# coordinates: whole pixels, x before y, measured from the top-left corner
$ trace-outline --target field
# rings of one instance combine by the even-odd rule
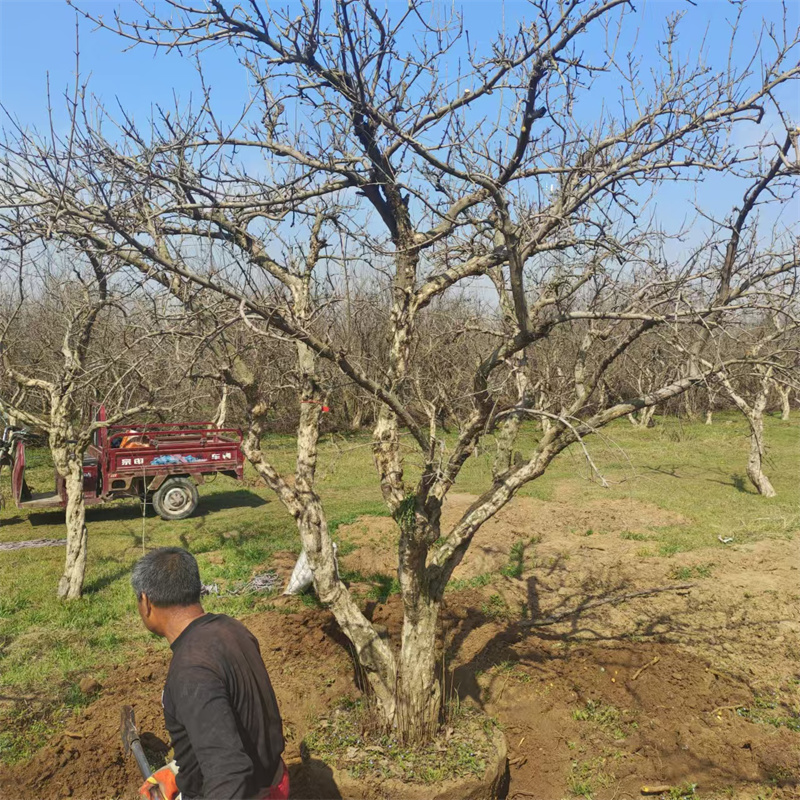
[[[510,798],[620,800],[639,796],[643,785],[664,785],[669,798],[791,798],[800,795],[800,432],[795,422],[767,419],[768,473],[779,495],[770,501],[755,494],[744,475],[748,440],[743,419],[731,413],[708,426],[667,418],[648,431],[619,422],[591,443],[592,456],[611,487],[592,481],[579,451],[569,451],[482,530],[455,574],[443,617],[444,659],[453,672],[452,698],[481,708],[503,727],[510,747]],[[165,738],[158,701],[170,651],[140,626],[128,581],[130,568],[144,547],[182,544],[198,556],[203,580],[220,591],[207,597],[206,609],[242,617],[258,637],[286,719],[287,757],[298,797],[317,797],[301,772],[300,745],[310,725],[342,698],[357,696],[352,661],[330,615],[310,597],[290,598],[246,590],[250,578],[273,571],[285,581],[300,546],[291,521],[278,502],[253,478],[244,486],[223,478],[201,488],[201,507],[192,519],[169,523],[143,513],[135,502],[89,509],[90,554],[85,598],[64,606],[54,598],[63,559],[62,546],[0,551],[0,795],[7,797],[135,797],[136,768],[123,759],[119,742],[119,706],[132,703],[155,759]],[[322,494],[340,546],[342,573],[374,620],[395,638],[402,619],[393,576],[394,529],[381,504],[366,438],[331,436],[324,443]],[[0,544],[63,537],[62,513],[25,514],[8,505],[0,513]],[[444,515],[451,520],[466,508],[489,477],[491,452],[472,459]],[[29,483],[47,489],[53,478],[43,451],[30,456]],[[293,440],[276,436],[269,444],[276,464],[291,464]],[[0,490],[8,494],[8,472],[2,474]],[[100,684],[87,690],[87,677]]]

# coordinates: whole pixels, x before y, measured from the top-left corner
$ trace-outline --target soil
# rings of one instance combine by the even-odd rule
[[[701,798],[799,798],[800,794],[800,563],[796,543],[779,538],[664,556],[644,555],[647,542],[632,537],[658,525],[680,525],[681,518],[633,501],[603,501],[577,510],[557,497],[553,503],[520,498],[483,527],[454,576],[465,588],[447,593],[442,623],[446,662],[454,677],[449,693],[497,718],[508,737],[511,799],[554,800],[583,796],[611,800],[639,797],[642,786],[692,787]],[[134,798],[140,781],[133,760],[123,758],[119,735],[120,706],[133,704],[145,745],[157,763],[167,751],[159,698],[169,659],[168,647],[156,642],[140,661],[107,670],[93,701],[67,721],[66,728],[24,764],[0,770],[0,796],[23,798]],[[244,619],[259,640],[284,716],[293,798],[318,798],[319,792],[303,772],[299,747],[309,727],[343,695],[357,696],[357,680],[347,646],[328,612],[304,606],[298,598],[277,598],[274,610]],[[383,518],[363,518],[337,533],[357,548],[341,559],[343,568],[391,576],[394,547],[392,521]],[[364,600],[366,613],[397,642],[403,613],[396,595],[383,602]],[[515,541],[526,541],[524,568],[519,579],[499,574]],[[286,580],[294,563],[288,556],[257,567],[254,574],[273,567]],[[445,518],[461,514],[475,498],[462,495],[450,499]]]

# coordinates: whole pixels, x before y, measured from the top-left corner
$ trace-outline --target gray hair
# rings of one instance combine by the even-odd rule
[[[194,556],[184,549],[175,547],[166,547],[151,551],[141,558],[134,566],[131,577],[131,583],[138,600],[144,593],[154,606],[161,607],[194,605],[200,601],[201,585],[198,565]]]

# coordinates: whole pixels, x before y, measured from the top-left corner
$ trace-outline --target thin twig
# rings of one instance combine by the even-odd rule
[[[656,655],[652,660],[641,667],[635,671],[631,678],[632,681],[636,680],[645,670],[654,665],[660,661],[660,657]]]

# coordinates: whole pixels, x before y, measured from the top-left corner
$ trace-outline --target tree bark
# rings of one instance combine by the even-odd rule
[[[59,581],[57,595],[61,600],[73,600],[81,597],[85,575],[88,546],[88,535],[85,523],[85,507],[83,485],[82,453],[68,453],[65,448],[59,448],[53,453],[57,471],[64,478],[67,498],[66,515],[66,528],[67,532],[66,557],[64,571]]]
[[[353,394],[352,405],[352,412],[350,416],[349,426],[350,430],[356,432],[361,430],[364,413],[363,401],[357,396]]]
[[[396,727],[403,741],[410,743],[428,742],[438,727],[442,700],[440,683],[437,677],[436,636],[440,603],[428,597],[419,597],[414,601],[405,597],[405,613],[399,663]]]
[[[635,427],[645,429],[654,427],[653,418],[655,411],[655,407],[649,407],[626,415],[631,424]]]
[[[684,411],[688,420],[693,421],[697,419],[697,411],[695,405],[694,398],[691,392],[685,392],[683,399]]]
[[[720,378],[728,393],[747,420],[750,428],[750,449],[747,467],[747,475],[751,482],[760,494],[766,497],[775,497],[776,493],[770,481],[763,471],[764,444],[763,431],[763,416],[767,403],[772,372],[771,368],[762,372],[761,384],[752,406],[735,390],[733,385],[724,375]]]
[[[379,717],[388,727],[396,717],[397,707],[395,692],[397,681],[394,655],[386,642],[379,637],[373,626],[365,616],[338,577],[332,544],[321,502],[318,496],[313,492],[304,495],[302,509],[297,518],[297,526],[313,575],[315,590],[320,601],[329,607],[341,629],[354,646],[358,663],[363,670],[377,703]]]
[[[514,459],[514,447],[517,441],[524,414],[530,400],[530,383],[526,374],[527,360],[524,351],[515,355],[513,360],[518,402],[520,407],[504,418],[497,426],[496,439],[496,454],[492,469],[493,478],[497,479],[512,467]]]
[[[763,414],[765,402],[763,404],[757,401],[751,413],[746,415],[750,428],[750,449],[747,468],[748,477],[760,494],[766,497],[774,497],[776,493],[770,481],[763,471],[762,467],[764,451],[763,428]]]
[[[781,407],[782,411],[781,416],[781,420],[786,421],[790,420],[790,413],[791,409],[790,402],[790,395],[791,391],[790,387],[779,385],[776,386],[781,400]]]
[[[224,428],[226,422],[228,410],[228,405],[229,387],[227,383],[222,385],[221,396],[213,423],[216,428]]]
[[[708,425],[712,425],[713,410],[711,409],[707,409],[706,411],[705,420],[705,424]]]

